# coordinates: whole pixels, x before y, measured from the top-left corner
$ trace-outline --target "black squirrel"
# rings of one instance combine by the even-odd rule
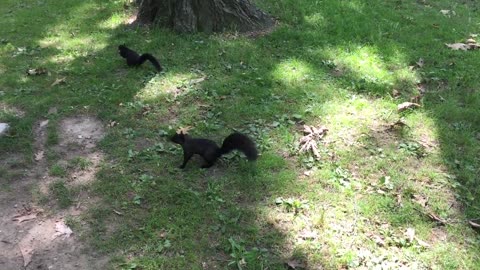
[[[212,140],[200,138],[192,138],[181,131],[171,137],[171,141],[182,146],[184,157],[183,163],[180,168],[184,168],[191,157],[195,154],[201,155],[207,163],[202,166],[202,168],[209,168],[214,165],[214,164],[219,157],[232,151],[233,150],[240,150],[245,154],[248,160],[256,160],[259,155],[254,142],[250,138],[243,134],[235,132],[226,137],[224,140],[221,148]]]
[[[148,53],[147,53],[140,55],[136,52],[130,49],[124,45],[119,45],[118,47],[119,53],[121,56],[127,60],[127,65],[130,66],[138,66],[142,64],[147,60],[149,60],[157,70],[160,73],[163,69],[156,58],[150,54]]]

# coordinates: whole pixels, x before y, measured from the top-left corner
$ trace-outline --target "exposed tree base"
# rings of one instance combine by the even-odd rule
[[[227,30],[231,30],[241,32],[246,32],[269,28],[274,25],[274,20],[268,15],[251,4],[249,0],[143,0],[140,4],[137,22],[144,24],[153,24],[172,29],[177,32],[185,32],[189,33],[196,32],[221,32]]]

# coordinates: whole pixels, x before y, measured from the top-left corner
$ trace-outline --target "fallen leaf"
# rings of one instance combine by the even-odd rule
[[[422,106],[416,103],[408,102],[404,102],[400,104],[399,104],[397,108],[399,112],[406,110],[410,108],[417,108]]]
[[[429,248],[430,246],[428,243],[422,240],[417,237],[415,237],[415,239],[418,243],[419,245],[425,248]]]
[[[421,95],[417,95],[415,96],[410,98],[410,102],[412,103],[419,104],[421,100],[422,96]]]
[[[471,38],[470,38],[466,40],[467,45],[468,44],[472,44],[477,43],[475,39]]]
[[[445,45],[453,50],[461,50],[465,51],[469,50],[478,49],[480,48],[480,44],[476,43],[466,43],[468,44],[462,43],[455,43],[451,44],[445,44]]]
[[[43,159],[44,155],[44,151],[40,151],[36,153],[34,159],[36,160],[34,161],[39,161]]]
[[[322,126],[318,128],[312,126],[304,125],[303,128],[304,135],[300,140],[300,144],[301,146],[299,151],[302,152],[312,151],[312,152],[317,159],[321,158],[320,157],[320,154],[318,150],[318,146],[317,141],[320,141],[326,134],[328,130],[326,127]]]
[[[288,269],[303,269],[305,268],[305,264],[297,260],[293,259],[286,262],[286,263],[288,267]]]
[[[391,130],[398,128],[408,127],[408,126],[404,120],[405,119],[400,119],[395,122],[391,124],[390,124],[388,129]]]
[[[423,58],[419,58],[419,59],[416,63],[416,65],[420,68],[424,66],[424,59]]]
[[[66,77],[61,77],[63,78],[59,78],[54,81],[51,85],[51,87],[55,86],[59,84],[62,84],[66,82]]]
[[[12,220],[14,221],[18,221],[18,223],[19,223],[30,220],[35,219],[37,217],[37,213],[30,213],[32,214],[28,214],[18,215],[14,216]]]
[[[403,206],[402,201],[402,195],[401,194],[397,194],[396,199],[397,197],[397,205],[399,206]]]
[[[181,127],[178,129],[177,129],[176,133],[179,134],[188,134],[188,131],[192,129],[192,127],[191,126],[187,126],[185,127]]]
[[[65,224],[63,220],[59,221],[58,220],[55,224],[55,230],[56,232],[54,236],[56,237],[64,235],[66,239],[67,238],[70,237],[73,232],[70,228],[70,227]]]
[[[114,209],[113,208],[113,212],[118,215],[121,216],[124,214],[120,212]]]
[[[306,230],[302,230],[299,234],[300,237],[305,240],[310,239],[315,239],[319,236],[318,235],[315,231]]]
[[[373,239],[373,240],[378,246],[382,247],[386,246],[386,244],[383,238],[378,235],[372,235]]]
[[[27,75],[42,75],[47,73],[47,69],[45,68],[31,68],[27,70]]]
[[[413,200],[417,203],[421,205],[422,207],[426,207],[426,206],[428,202],[428,197],[422,196],[423,195],[414,194],[413,196]]]
[[[24,267],[26,267],[31,261],[33,250],[34,249],[30,246],[25,246],[21,243],[18,243],[24,262]]]
[[[307,170],[306,172],[305,170],[303,174],[306,176],[310,176],[312,173],[312,171],[311,170]]]
[[[417,86],[417,88],[421,95],[425,94],[425,93],[427,89],[426,90],[426,85],[423,83],[419,83],[415,86]]]
[[[465,51],[469,49],[469,46],[467,44],[461,43],[455,43],[451,44],[445,44],[445,45],[453,50],[465,50]]]
[[[206,77],[203,77],[199,78],[190,80],[190,84],[196,84],[202,82],[206,79]]]
[[[391,95],[392,93],[392,97],[396,98],[396,97],[400,96],[400,92],[396,89],[393,89]]]
[[[455,11],[449,10],[440,10],[440,13],[444,14],[443,15],[451,17],[449,16],[451,15],[455,16],[456,15]]]
[[[415,238],[415,229],[413,228],[407,228],[406,232],[404,233],[405,235],[408,239],[411,244]]]

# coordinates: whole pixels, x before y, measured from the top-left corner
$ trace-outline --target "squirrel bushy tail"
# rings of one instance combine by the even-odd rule
[[[149,60],[152,64],[158,71],[162,71],[162,67],[161,66],[155,57],[148,53],[145,53],[140,56],[138,61],[140,66],[142,64],[147,60]]]
[[[256,148],[255,144],[250,138],[243,134],[236,132],[226,137],[223,142],[222,146],[219,150],[220,155],[226,154],[234,150],[238,150],[244,153],[249,161],[256,160],[258,156],[258,152]]]

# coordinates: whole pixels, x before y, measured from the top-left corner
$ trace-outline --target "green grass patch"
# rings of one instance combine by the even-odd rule
[[[480,85],[478,78],[479,51],[451,51],[444,43],[462,42],[478,32],[480,4],[474,1],[353,1],[275,0],[254,1],[281,22],[271,34],[254,38],[231,34],[178,34],[158,28],[129,27],[124,24],[132,10],[125,11],[122,1],[4,1],[0,4],[0,120],[13,126],[8,136],[0,138],[1,158],[18,154],[32,161],[35,148],[34,124],[41,119],[50,118],[45,153],[51,176],[66,177],[68,170],[84,170],[93,164],[85,157],[73,158],[64,166],[56,162],[64,158],[59,151],[59,124],[62,118],[77,115],[94,116],[103,121],[107,134],[99,144],[104,160],[94,183],[84,189],[99,199],[99,203],[80,218],[79,224],[88,224],[86,243],[112,259],[111,267],[121,269],[284,269],[289,261],[313,268],[410,268],[479,269],[480,238],[467,221],[479,217]],[[235,129],[255,139],[261,154],[254,165],[235,153],[223,158],[209,170],[200,169],[202,159],[193,157],[185,170],[177,169],[183,159],[181,149],[169,141],[167,135],[185,126],[192,126],[191,135],[211,138],[219,143]],[[156,74],[149,62],[138,68],[128,68],[117,52],[117,46],[124,43],[140,52],[149,52],[157,57],[165,68],[165,73]],[[318,153],[301,152],[304,125],[328,128],[326,134],[316,140]],[[71,205],[74,191],[61,182],[55,182],[50,190],[62,209]],[[0,173],[12,179],[17,169],[0,160]],[[421,107],[398,112],[397,105],[407,101],[419,102]],[[24,70],[45,67],[47,74],[28,77]],[[452,10],[455,14],[444,15],[440,10]],[[65,83],[51,85],[64,77]],[[446,222],[442,226],[432,215]]]
[[[57,182],[53,182],[50,186],[50,191],[53,196],[58,204],[59,207],[63,209],[68,207],[72,205],[73,201],[72,196],[72,191],[67,187],[63,181],[55,181]]]

